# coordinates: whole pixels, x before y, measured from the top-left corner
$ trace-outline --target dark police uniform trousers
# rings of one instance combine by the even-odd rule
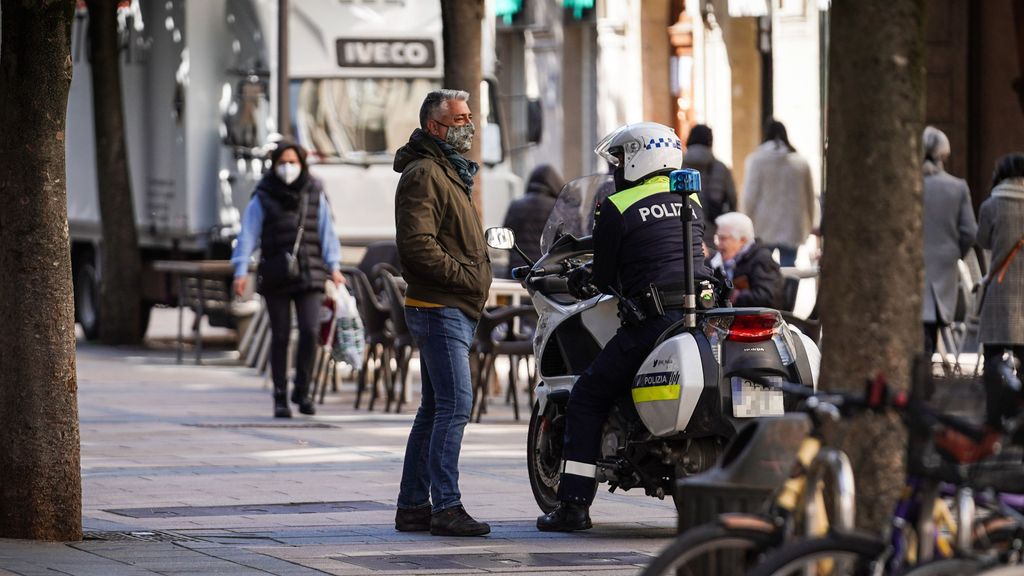
[[[693,214],[694,239],[691,246],[686,246],[679,217],[684,204],[680,195],[669,192],[669,179],[665,176],[656,176],[635,187],[611,195],[600,205],[593,234],[594,244],[593,283],[599,287],[619,284],[621,292],[629,296],[640,294],[652,284],[662,288],[680,284],[684,277],[684,262],[688,252],[693,257],[695,276],[699,279],[711,278],[703,259],[703,215],[696,195],[691,195],[687,203]],[[611,408],[617,399],[629,393],[635,376],[659,336],[671,325],[682,318],[682,309],[668,309],[663,316],[651,317],[636,325],[623,325],[574,385],[569,401],[559,494],[559,500],[590,505],[595,493],[596,460],[599,455],[602,430]]]
[[[573,387],[568,405],[566,433],[563,451],[564,467],[559,487],[558,500],[590,505],[595,495],[596,461],[599,455],[602,430],[611,408],[618,398],[627,396],[635,376],[659,336],[683,315],[682,310],[667,310],[664,316],[649,318],[639,325],[624,325],[607,344],[589,368],[582,374]]]

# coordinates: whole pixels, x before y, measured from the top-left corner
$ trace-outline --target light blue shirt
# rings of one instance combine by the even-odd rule
[[[262,205],[256,196],[253,196],[248,205],[243,215],[241,229],[231,257],[235,278],[247,275],[250,258],[252,254],[259,245],[261,239],[264,216]],[[340,269],[341,261],[341,247],[333,226],[333,222],[325,195],[321,192],[319,204],[318,221],[318,231],[321,242],[321,252],[328,269],[331,273]]]

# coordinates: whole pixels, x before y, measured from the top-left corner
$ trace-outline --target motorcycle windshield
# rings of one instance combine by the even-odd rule
[[[542,254],[546,254],[554,242],[562,235],[570,234],[577,238],[590,235],[593,229],[596,206],[615,191],[612,174],[596,174],[575,179],[566,184],[560,192],[542,233],[540,246]]]

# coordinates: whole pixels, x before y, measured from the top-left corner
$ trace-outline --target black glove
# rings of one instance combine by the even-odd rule
[[[723,306],[727,306],[730,298],[734,289],[732,282],[721,268],[715,267],[713,270],[713,279],[712,281],[715,286],[717,305]]]
[[[573,270],[569,275],[567,281],[568,292],[574,297],[580,300],[585,300],[594,297],[600,293],[596,287],[591,283],[592,273],[589,266],[582,266]]]

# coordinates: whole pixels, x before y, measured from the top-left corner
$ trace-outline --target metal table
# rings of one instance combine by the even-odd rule
[[[153,269],[158,272],[164,272],[176,277],[178,281],[178,303],[179,309],[177,351],[177,363],[182,363],[183,359],[184,334],[183,315],[186,304],[186,281],[190,278],[197,279],[198,293],[196,311],[196,319],[193,329],[193,335],[196,347],[195,352],[195,364],[201,364],[202,340],[200,332],[201,320],[204,314],[205,295],[203,279],[221,279],[233,277],[234,268],[229,260],[204,260],[180,261],[158,260],[153,263]]]

